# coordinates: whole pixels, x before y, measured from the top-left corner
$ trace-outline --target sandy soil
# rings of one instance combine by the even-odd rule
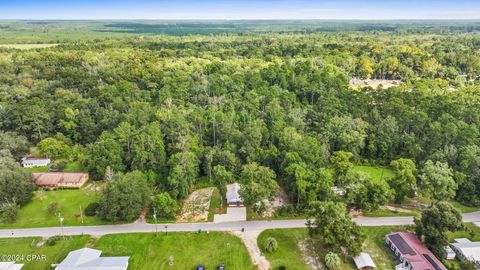
[[[184,202],[181,212],[179,216],[177,216],[177,222],[187,222],[208,221],[208,216],[210,205],[210,201],[214,190],[213,186],[209,188],[206,188],[197,190],[190,194]]]
[[[314,251],[316,249],[312,246],[313,244],[312,240],[308,238],[298,242],[298,247],[301,252],[302,252],[303,258],[305,262],[309,267],[312,270],[322,270],[327,269],[319,259],[317,255],[316,255]]]
[[[270,270],[271,266],[270,262],[263,256],[257,243],[257,239],[261,232],[262,231],[252,231],[240,232],[236,231],[232,233],[240,238],[245,245],[251,257],[253,262],[257,267],[258,270]]]
[[[402,81],[398,80],[392,80],[372,79],[352,79],[350,82],[350,86],[354,89],[369,87],[373,88],[374,89],[386,89],[394,87],[396,87],[402,84]]]
[[[272,217],[277,208],[278,208],[290,202],[287,194],[286,193],[282,188],[279,193],[272,201],[264,200],[263,199],[263,203],[266,205],[266,210],[264,214],[262,215],[265,217]]]

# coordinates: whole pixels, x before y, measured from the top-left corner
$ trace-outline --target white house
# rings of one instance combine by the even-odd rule
[[[102,251],[94,249],[86,248],[81,249],[70,252],[64,260],[60,264],[56,265],[51,265],[57,270],[120,270],[126,270],[128,266],[129,257],[100,257]]]
[[[450,244],[450,246],[455,252],[457,256],[460,260],[468,260],[474,262],[477,266],[477,268],[480,268],[480,242],[473,242],[468,239],[464,238],[454,239],[454,243]]]
[[[0,262],[0,270],[19,270],[23,268],[24,264],[17,264],[14,262]]]
[[[239,184],[237,183],[233,183],[235,184],[231,184],[227,185],[227,191],[226,196],[227,204],[230,206],[242,206],[243,204],[243,200],[240,195],[239,192],[240,188],[241,188]]]
[[[47,166],[47,165],[51,163],[51,160],[48,158],[37,158],[30,156],[26,156],[22,158],[22,166],[26,168],[39,167]]]

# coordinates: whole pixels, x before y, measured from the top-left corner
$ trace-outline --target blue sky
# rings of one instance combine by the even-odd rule
[[[116,0],[73,0],[0,0],[0,19],[364,19],[371,20],[394,19],[480,19],[480,0],[338,0],[238,0],[156,0],[138,0],[134,1]]]

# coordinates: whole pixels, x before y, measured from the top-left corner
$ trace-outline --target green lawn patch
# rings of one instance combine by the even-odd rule
[[[29,173],[45,172],[49,172],[50,167],[48,166],[42,166],[40,167],[24,168],[22,168],[23,171]]]
[[[80,162],[68,162],[63,170],[63,172],[86,172],[86,171],[83,167]]]
[[[215,188],[212,194],[211,200],[210,203],[210,207],[209,211],[208,220],[209,222],[213,222],[215,213],[216,214],[225,214],[226,212],[226,201],[225,203],[224,201],[222,205],[222,199],[218,190],[218,189]]]
[[[395,174],[391,169],[384,167],[364,166],[354,166],[352,170],[359,173],[363,173],[369,175],[373,180],[378,181],[385,181],[390,178],[394,178]]]
[[[37,247],[38,243],[42,242],[42,238],[38,237],[30,238],[22,238],[0,239],[0,255],[5,256],[15,255],[19,259],[15,262],[25,264],[23,270],[51,269],[50,266],[53,263],[58,263],[62,261],[70,251],[81,248],[83,247],[90,237],[88,236],[76,236],[72,237],[66,237],[65,240],[58,240],[55,245],[51,246],[45,244],[41,247]],[[38,260],[34,260],[32,255],[39,256],[44,255],[45,257]]]
[[[454,232],[449,234],[449,242],[453,242],[454,239],[459,238],[467,238],[471,240],[472,241],[480,241],[480,227],[478,227],[472,223],[465,223],[465,225],[466,229],[461,231]]]
[[[364,211],[363,216],[368,217],[385,217],[404,216],[417,216],[420,214],[416,211],[408,212],[403,212],[386,209],[378,209],[369,212],[365,212]]]
[[[94,225],[105,224],[106,222],[97,217],[88,217],[83,214],[84,224],[81,223],[80,210],[80,205],[83,211],[91,202],[99,201],[101,195],[100,192],[82,189],[75,189],[71,190],[36,191],[32,201],[20,209],[16,222],[12,224],[4,224],[0,223],[0,228],[17,228],[40,227],[60,226],[58,217],[48,211],[48,206],[54,202],[58,202],[60,207],[59,212],[64,218],[64,226],[89,225]]]
[[[453,201],[449,202],[457,209],[461,212],[464,213],[468,213],[478,211],[480,210],[480,207],[475,207],[467,206],[459,202]]]
[[[203,264],[209,269],[215,269],[221,263],[225,263],[226,269],[237,270],[256,270],[247,251],[240,239],[230,234],[217,232],[211,232],[209,233],[161,233],[157,235],[149,233],[109,235],[102,237],[95,243],[94,247],[103,251],[103,256],[131,256],[129,264],[129,270],[142,269],[194,269],[195,265]],[[168,259],[172,255],[174,259],[174,265],[170,268]]]

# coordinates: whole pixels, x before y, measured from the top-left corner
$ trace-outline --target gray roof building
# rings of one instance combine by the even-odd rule
[[[100,257],[102,251],[94,249],[88,248],[84,248],[70,252],[67,256],[61,263],[56,266],[55,270],[126,270],[128,266],[129,257]]]
[[[227,185],[227,189],[226,198],[228,204],[231,205],[239,205],[237,206],[243,205],[243,200],[240,195],[238,191],[242,188],[241,187],[238,183],[234,183],[232,184]]]

